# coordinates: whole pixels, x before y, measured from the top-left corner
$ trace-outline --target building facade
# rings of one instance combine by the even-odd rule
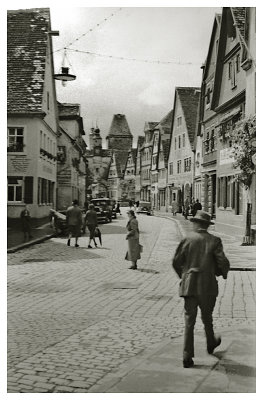
[[[53,76],[54,72],[53,62],[52,35],[49,9],[44,8],[27,10],[7,11],[7,139],[8,211],[8,218],[18,218],[25,204],[29,205],[31,217],[40,218],[47,216],[51,207],[56,206],[57,158],[57,140],[59,133],[58,115],[55,85]]]
[[[77,199],[81,207],[83,207],[86,200],[86,160],[85,156],[86,148],[86,143],[83,139],[83,135],[85,135],[82,118],[80,114],[80,104],[58,103],[60,127],[60,134],[58,138],[57,169],[57,209],[62,210],[71,205],[73,200]]]
[[[140,200],[150,202],[151,200],[151,170],[152,160],[153,138],[153,134],[155,126],[159,123],[156,122],[146,122],[144,128],[144,135],[145,139],[140,149],[141,171],[141,189]]]
[[[239,29],[245,26],[245,7],[233,8],[225,7],[223,8],[216,64],[214,83],[214,90],[211,103],[211,109],[215,111],[218,119],[215,127],[217,138],[217,180],[216,229],[230,233],[231,232],[238,234],[242,237],[244,233],[245,210],[244,203],[244,187],[236,178],[240,171],[233,167],[233,150],[231,137],[231,133],[238,121],[243,118],[245,110],[246,90],[246,76],[245,71],[241,68],[242,44]]]
[[[221,15],[216,14],[212,30],[208,53],[203,72],[201,88],[200,106],[199,137],[202,138],[202,155],[200,151],[195,154],[198,159],[202,157],[202,163],[198,160],[201,171],[201,175],[202,195],[200,199],[203,209],[207,212],[214,218],[216,217],[216,205],[217,183],[217,145],[216,126],[218,126],[218,116],[216,112],[210,108],[214,89],[215,69],[219,43],[219,38],[221,22]],[[198,190],[199,194],[200,197],[200,190]]]
[[[186,199],[191,200],[193,193],[193,180],[194,144],[198,113],[198,108],[200,93],[200,88],[192,87],[179,87],[175,89],[174,111],[173,120],[168,162],[168,177],[167,181],[168,185],[168,200],[167,198],[168,207],[172,207],[172,202],[176,203],[178,212],[181,212]]]

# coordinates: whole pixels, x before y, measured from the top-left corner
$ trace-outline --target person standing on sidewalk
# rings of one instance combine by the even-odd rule
[[[127,231],[126,239],[128,242],[128,250],[125,257],[126,260],[131,261],[132,265],[128,268],[131,269],[136,270],[137,268],[137,260],[141,258],[140,254],[141,250],[141,247],[139,243],[139,234],[138,223],[137,219],[133,210],[130,210],[127,212],[129,220],[126,227],[128,232]]]
[[[193,218],[196,214],[198,209],[199,210],[202,210],[202,206],[198,199],[195,199],[197,200],[193,203],[192,212]]]
[[[79,247],[78,242],[78,238],[79,238],[81,234],[82,218],[82,212],[78,205],[78,200],[74,200],[72,203],[72,206],[68,207],[66,214],[66,221],[68,226],[69,234],[68,238],[67,245],[70,246],[70,243],[71,237],[75,237],[75,247]]]
[[[184,298],[185,329],[184,336],[183,365],[186,369],[194,365],[193,359],[194,355],[194,329],[198,307],[200,308],[202,321],[204,325],[206,337],[208,354],[212,354],[214,350],[221,342],[221,338],[215,336],[213,328],[213,320],[212,315],[218,293],[218,285],[216,277],[222,275],[226,280],[230,266],[229,262],[224,253],[221,239],[207,232],[209,225],[213,223],[208,213],[198,210],[195,216],[189,219],[193,224],[193,231],[187,237],[182,240],[178,246],[173,259],[173,268],[181,279],[179,295]]]
[[[25,241],[34,237],[32,236],[31,231],[31,218],[30,213],[28,207],[28,206],[26,203],[24,210],[22,210],[20,215],[22,226],[22,230],[24,234],[24,239]]]
[[[85,218],[85,222],[89,230],[90,234],[88,248],[92,248],[91,244],[91,240],[95,241],[94,242],[94,244],[97,248],[97,244],[95,240],[95,230],[98,225],[97,216],[97,214],[94,208],[94,206],[95,205],[91,204],[89,205],[89,209],[86,214]]]

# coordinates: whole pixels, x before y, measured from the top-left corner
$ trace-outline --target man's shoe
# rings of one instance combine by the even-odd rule
[[[127,269],[129,269],[136,270],[137,268],[137,266],[132,266]]]
[[[218,347],[221,343],[221,337],[217,337],[219,338],[215,338],[215,342],[213,346],[212,347],[208,347],[207,350],[209,354],[213,354],[214,351],[216,347]]]
[[[192,358],[188,358],[190,359],[184,359],[183,362],[183,367],[186,368],[190,368],[194,366],[194,362]]]
[[[79,245],[77,244],[75,244],[75,247],[79,247]]]
[[[92,246],[88,245],[88,248],[92,248]]]
[[[68,239],[67,244],[67,246],[70,246],[70,239]]]

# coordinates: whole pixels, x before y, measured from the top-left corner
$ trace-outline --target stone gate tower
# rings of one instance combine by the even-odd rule
[[[130,131],[125,115],[121,114],[115,114],[112,121],[108,136],[106,137],[108,150],[109,149],[113,149],[115,151],[127,151],[131,149],[133,141],[133,137]]]

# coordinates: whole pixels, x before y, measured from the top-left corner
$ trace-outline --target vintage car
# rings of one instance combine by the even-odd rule
[[[136,211],[138,213],[144,213],[148,215],[153,215],[153,211],[151,205],[151,203],[149,202],[140,201],[139,204],[139,205]]]
[[[108,216],[107,212],[106,212],[100,207],[95,207],[94,210],[96,211],[97,215],[98,224],[99,223],[107,223],[111,221]]]
[[[114,203],[114,201],[108,198],[94,198],[96,199],[91,199],[91,204],[95,204],[93,205],[102,209],[106,214],[109,221],[106,222],[112,222],[110,221],[114,218],[117,218],[117,214],[113,207]]]

